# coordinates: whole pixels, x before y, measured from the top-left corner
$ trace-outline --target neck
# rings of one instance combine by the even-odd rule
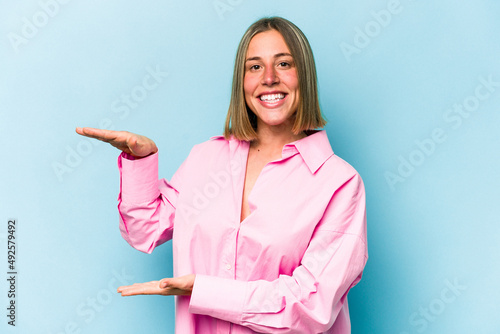
[[[257,139],[252,142],[251,146],[256,149],[263,151],[274,152],[272,151],[280,152],[285,144],[296,141],[302,138],[306,137],[306,135],[303,131],[298,134],[294,134],[292,131],[292,124],[282,124],[275,126],[270,126],[264,123],[258,122],[257,131]]]

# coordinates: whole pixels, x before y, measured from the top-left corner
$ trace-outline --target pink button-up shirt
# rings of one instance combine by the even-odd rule
[[[119,159],[121,178],[121,190],[119,198],[120,228],[122,235],[128,243],[138,250],[149,253],[157,246],[172,238],[174,276],[197,274],[191,296],[176,296],[176,334],[202,333],[329,333],[342,334],[351,333],[347,297],[349,289],[359,282],[367,259],[365,196],[363,183],[358,173],[347,163],[333,153],[325,131],[318,131],[300,140],[284,145],[281,159],[268,163],[261,172],[248,198],[251,213],[240,223],[242,198],[249,142],[216,136],[205,142],[194,146],[188,157],[169,181],[158,179],[158,154],[136,160],[123,153]]]

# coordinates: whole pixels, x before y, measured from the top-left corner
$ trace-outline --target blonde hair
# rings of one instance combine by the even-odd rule
[[[324,127],[326,122],[321,113],[318,97],[316,68],[312,51],[307,39],[301,30],[291,22],[281,17],[271,17],[258,20],[249,27],[243,36],[238,47],[234,68],[231,98],[225,124],[224,135],[227,140],[232,135],[239,140],[251,141],[257,139],[256,126],[256,116],[246,105],[243,86],[244,80],[246,55],[251,39],[259,33],[271,30],[277,30],[283,37],[285,42],[288,47],[296,65],[299,85],[299,101],[294,124],[292,130],[295,135],[303,131]]]

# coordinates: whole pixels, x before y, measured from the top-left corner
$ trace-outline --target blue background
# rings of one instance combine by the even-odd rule
[[[500,333],[499,307],[500,249],[499,204],[500,94],[500,2],[491,0],[461,1],[287,1],[201,0],[189,1],[39,1],[0,1],[0,130],[2,153],[0,168],[0,255],[1,277],[7,277],[7,220],[17,218],[17,327],[7,326],[7,279],[0,279],[0,333],[174,333],[174,298],[145,296],[122,298],[113,291],[119,285],[158,279],[172,275],[170,241],[149,256],[133,249],[119,236],[116,203],[119,186],[116,149],[104,144],[97,145],[73,132],[76,126],[102,126],[144,134],[155,140],[160,148],[161,177],[170,178],[193,145],[221,133],[228,105],[234,59],[238,42],[248,26],[262,16],[279,15],[290,19],[302,29],[312,45],[317,65],[322,110],[329,122],[326,128],[335,153],[353,165],[363,177],[367,191],[369,258],[362,281],[349,294],[353,333]],[[150,70],[158,72],[155,87],[147,91],[142,85]],[[129,106],[121,99],[136,94]],[[461,105],[468,108],[462,115],[454,111]]]

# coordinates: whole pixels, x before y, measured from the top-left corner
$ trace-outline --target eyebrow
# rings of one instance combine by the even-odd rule
[[[289,56],[293,58],[293,56],[289,53],[279,53],[274,55],[274,58],[277,58],[285,56]],[[251,61],[257,60],[261,60],[261,57],[255,56],[257,57],[251,57],[246,59],[246,62]]]

